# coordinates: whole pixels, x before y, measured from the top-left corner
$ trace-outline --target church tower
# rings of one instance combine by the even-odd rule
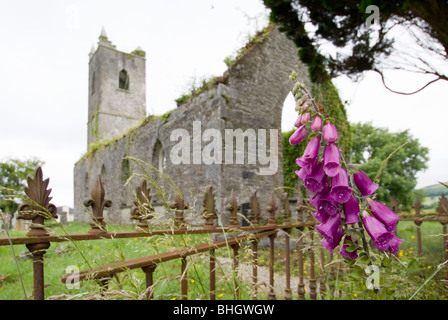
[[[89,56],[89,71],[88,126],[88,144],[111,139],[124,133],[130,128],[139,124],[146,117],[146,68],[145,52],[139,48],[129,54],[124,52],[118,51],[108,38],[103,27],[98,43],[98,47],[95,52],[93,46]]]

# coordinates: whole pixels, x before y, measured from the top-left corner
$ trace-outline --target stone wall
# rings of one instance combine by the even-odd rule
[[[274,27],[267,37],[254,45],[238,58],[225,74],[225,81],[198,95],[171,112],[169,117],[150,117],[139,127],[121,138],[79,161],[74,167],[75,203],[75,216],[77,221],[90,221],[90,217],[82,210],[81,203],[90,197],[90,190],[97,177],[101,174],[106,192],[106,198],[112,200],[113,205],[105,211],[106,220],[110,222],[129,223],[130,211],[133,199],[133,192],[141,179],[134,179],[124,188],[123,161],[124,156],[131,156],[158,166],[154,151],[158,140],[166,157],[165,174],[172,178],[175,183],[184,194],[193,211],[199,212],[202,205],[202,198],[206,185],[214,186],[217,210],[221,215],[222,223],[227,225],[228,215],[225,209],[226,200],[231,190],[235,190],[240,203],[249,202],[249,194],[256,189],[259,197],[263,215],[267,215],[265,208],[268,199],[273,190],[283,186],[281,120],[283,103],[293,84],[288,77],[294,69],[302,77],[305,84],[310,86],[307,69],[299,62],[296,46]],[[256,133],[265,128],[267,134],[266,149],[270,149],[270,129],[279,129],[273,138],[278,147],[277,155],[278,167],[275,174],[264,175],[260,174],[260,168],[266,168],[268,164],[261,164],[258,157],[255,164],[248,164],[248,155],[247,142],[244,151],[244,164],[225,163],[225,141],[230,129],[240,129],[246,133],[252,130]],[[185,129],[193,139],[193,127],[200,122],[202,134],[206,129],[216,129],[220,134],[222,145],[222,163],[201,164],[193,164],[194,141],[191,142],[190,164],[173,164],[170,155],[171,149],[179,142],[169,140],[174,129]],[[142,172],[135,162],[129,161],[129,170],[138,173]],[[157,180],[166,187],[169,194],[174,194],[160,176]],[[235,139],[232,153],[236,162],[237,147]],[[203,140],[199,150],[203,150],[209,143]],[[158,176],[152,170],[152,176]]]

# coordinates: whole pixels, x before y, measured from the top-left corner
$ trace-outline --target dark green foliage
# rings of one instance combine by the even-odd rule
[[[34,158],[26,160],[12,159],[12,158],[0,163],[0,208],[3,212],[11,214],[17,210],[19,204],[15,198],[23,194],[25,186],[27,185],[27,177],[33,175],[36,168],[44,164],[41,160]]]
[[[427,167],[426,163],[428,160],[428,148],[424,147],[420,145],[418,139],[414,139],[407,130],[396,133],[391,133],[387,129],[374,127],[371,123],[362,124],[359,123],[351,125],[352,130],[351,153],[351,162],[355,164],[360,164],[363,171],[373,180],[376,176],[384,160],[399,147],[407,142],[410,142],[392,156],[383,170],[381,176],[376,200],[384,203],[388,203],[393,195],[401,205],[408,207],[413,204],[414,198],[413,191],[417,183],[416,174]]]
[[[313,82],[324,82],[328,80],[329,76],[333,77],[343,74],[354,77],[358,76],[365,71],[379,69],[379,63],[387,57],[393,50],[393,40],[386,36],[389,32],[391,23],[400,23],[406,26],[416,25],[425,33],[441,44],[446,52],[448,48],[448,32],[446,27],[448,19],[448,3],[443,0],[426,1],[408,0],[369,0],[357,1],[343,0],[339,1],[317,0],[264,0],[265,6],[271,10],[270,19],[279,25],[281,31],[285,32],[290,39],[294,41],[299,48],[299,58],[309,66],[310,75]],[[329,42],[338,48],[350,48],[350,54],[323,57],[318,51],[319,45],[325,42]],[[377,6],[380,14],[379,27],[374,31],[366,26],[366,20],[371,16],[372,12],[366,10],[369,5]],[[305,28],[305,24],[312,24],[316,29],[311,39]],[[431,53],[431,48],[425,48],[422,44],[422,48]],[[379,41],[372,41],[373,37]],[[328,67],[329,73],[325,72]],[[375,37],[371,36],[375,32]]]

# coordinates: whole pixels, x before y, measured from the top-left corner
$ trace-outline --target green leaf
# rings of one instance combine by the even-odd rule
[[[384,267],[388,267],[391,263],[392,262],[390,258],[385,258],[382,262],[382,266]]]
[[[345,250],[350,253],[355,251],[359,248],[356,246],[347,246]]]
[[[365,256],[360,257],[358,261],[361,263],[366,264],[368,264],[371,260],[367,255],[363,255]]]

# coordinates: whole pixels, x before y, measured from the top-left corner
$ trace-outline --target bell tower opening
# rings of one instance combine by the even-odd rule
[[[126,70],[124,70],[124,69],[120,71],[119,76],[119,88],[125,90],[129,90],[129,76]]]

